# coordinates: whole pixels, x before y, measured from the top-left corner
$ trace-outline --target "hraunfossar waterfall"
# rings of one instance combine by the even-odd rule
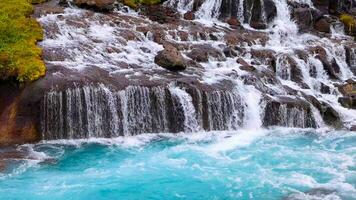
[[[222,200],[229,199],[289,200],[356,200],[356,1],[350,0],[0,0],[0,200],[21,199],[32,200],[103,199]]]

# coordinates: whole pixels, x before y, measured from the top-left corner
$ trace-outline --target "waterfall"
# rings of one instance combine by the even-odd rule
[[[206,19],[207,20],[217,18],[220,14],[220,9],[222,0],[206,0],[201,6],[198,11],[197,14],[198,17],[202,19]]]
[[[251,102],[255,102],[251,109],[258,109],[258,103],[253,100],[257,96],[251,96],[248,103],[243,101],[239,94],[238,90],[226,91],[202,91],[196,88],[187,88],[173,84],[168,87],[154,87],[150,88],[141,86],[129,86],[124,90],[116,91],[109,88],[102,84],[97,85],[89,85],[81,87],[70,88],[63,91],[51,91],[44,96],[42,109],[42,133],[43,139],[69,139],[99,137],[116,137],[122,135],[132,135],[144,133],[173,132],[193,132],[201,130],[236,130],[241,127],[244,121],[244,104],[251,104]],[[255,121],[256,115],[248,120]]]
[[[183,112],[184,116],[184,131],[187,132],[193,132],[199,130],[199,125],[198,125],[196,113],[192,98],[186,91],[178,87],[172,86],[169,89],[172,95],[177,98],[179,105],[181,108]]]
[[[271,126],[305,127],[324,127],[324,112],[318,104],[324,102],[337,112],[343,113],[340,118],[350,125],[355,118],[355,112],[342,107],[338,102],[340,95],[337,88],[347,79],[354,78],[353,72],[356,68],[356,50],[346,43],[340,43],[328,38],[299,32],[298,27],[291,17],[291,2],[287,0],[167,0],[163,5],[175,8],[183,14],[192,10],[199,23],[186,20],[177,21],[177,27],[153,22],[138,15],[117,12],[111,16],[99,13],[89,14],[84,10],[69,8],[60,16],[54,15],[45,16],[39,20],[48,31],[46,38],[41,44],[47,51],[58,50],[68,49],[68,56],[61,60],[46,60],[49,64],[58,65],[85,74],[88,68],[88,82],[102,83],[106,84],[82,84],[69,88],[55,87],[43,97],[41,112],[41,126],[44,139],[107,137],[125,136],[146,133],[171,132],[187,132],[223,130],[252,129]],[[158,66],[154,61],[158,52],[164,49],[165,41],[175,46],[190,65],[185,72],[171,73]],[[254,30],[245,23],[246,33],[240,28],[223,26],[206,26],[205,22],[225,21],[231,17],[235,17],[241,22],[250,23],[252,18],[257,16],[257,23],[263,22],[263,30]],[[312,0],[297,0],[297,2],[313,8]],[[191,58],[195,54],[199,57],[207,57],[206,62]],[[277,11],[270,15],[271,3]],[[192,51],[201,48],[202,54]],[[316,103],[306,97],[314,98]],[[91,19],[81,20],[84,16]],[[100,29],[100,35],[95,31]]]

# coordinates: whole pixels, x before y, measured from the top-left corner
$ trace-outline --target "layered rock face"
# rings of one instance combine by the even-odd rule
[[[353,5],[344,7],[342,2],[336,7],[331,3],[301,0],[296,1],[278,0],[197,0],[193,1],[169,0],[162,5],[144,6],[134,13],[117,1],[111,4],[117,11],[100,13],[90,5],[88,10],[71,7],[59,7],[56,0],[38,6],[36,13],[45,33],[45,40],[40,43],[48,70],[46,77],[22,89],[22,95],[18,97],[22,106],[29,102],[30,110],[21,109],[21,115],[14,114],[19,120],[30,121],[34,136],[19,141],[27,142],[38,139],[58,139],[98,137],[113,137],[145,133],[174,132],[216,131],[277,126],[308,128],[350,128],[356,124],[356,111],[348,99],[353,98],[345,84],[353,84],[356,59],[354,39],[344,34],[343,26],[336,16],[340,12],[351,13]],[[5,134],[16,137],[14,126]],[[46,10],[64,10],[55,14],[47,14]],[[5,117],[6,109],[0,107]],[[19,143],[15,139],[9,141]]]

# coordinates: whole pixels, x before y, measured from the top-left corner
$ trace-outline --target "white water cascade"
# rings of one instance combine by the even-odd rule
[[[48,139],[106,137],[164,132],[190,132],[220,130],[236,130],[242,128],[254,129],[262,127],[279,126],[308,128],[325,127],[332,128],[335,123],[349,127],[356,122],[356,111],[342,107],[338,101],[341,94],[337,88],[348,79],[356,79],[352,71],[355,66],[356,58],[355,48],[349,48],[350,37],[333,38],[299,32],[299,27],[292,18],[290,2],[286,0],[261,1],[262,21],[268,25],[262,30],[256,30],[244,24],[245,30],[229,28],[221,16],[223,8],[237,13],[230,13],[242,22],[246,22],[245,18],[252,16],[251,1],[245,0],[236,1],[208,0],[202,1],[168,0],[163,5],[177,9],[182,15],[189,11],[194,11],[196,20],[192,22],[186,20],[175,22],[177,26],[156,23],[139,15],[119,11],[111,15],[94,13],[76,8],[67,8],[63,14],[49,14],[38,19],[46,31],[46,38],[41,44],[45,51],[55,54],[45,62],[56,67],[62,66],[65,70],[52,72],[54,77],[65,77],[66,70],[70,70],[74,73],[88,75],[83,83],[68,87],[53,87],[43,98],[42,114],[41,118],[43,138]],[[184,72],[172,73],[158,66],[154,61],[158,52],[164,49],[164,42],[176,45],[188,63],[195,63]],[[273,19],[268,19],[269,14],[264,9],[271,1],[276,9]],[[299,0],[294,2],[315,9],[310,0]],[[207,50],[206,56],[198,54]],[[226,5],[234,5],[237,9],[230,8]]]

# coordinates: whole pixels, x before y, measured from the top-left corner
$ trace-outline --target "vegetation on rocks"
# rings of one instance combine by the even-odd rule
[[[24,82],[36,80],[45,74],[46,69],[41,57],[42,50],[36,46],[37,41],[42,40],[43,34],[41,27],[36,20],[31,18],[30,16],[33,11],[32,4],[31,6],[32,0],[1,0],[0,3],[0,80],[16,79],[20,82]],[[36,4],[38,0],[35,1]]]
[[[345,26],[350,33],[356,28],[356,21],[354,17],[354,16],[347,14],[344,14],[340,15],[340,20]]]
[[[132,8],[138,8],[136,7],[140,4],[148,5],[152,5],[156,4],[161,3],[161,0],[123,0],[124,4]]]

